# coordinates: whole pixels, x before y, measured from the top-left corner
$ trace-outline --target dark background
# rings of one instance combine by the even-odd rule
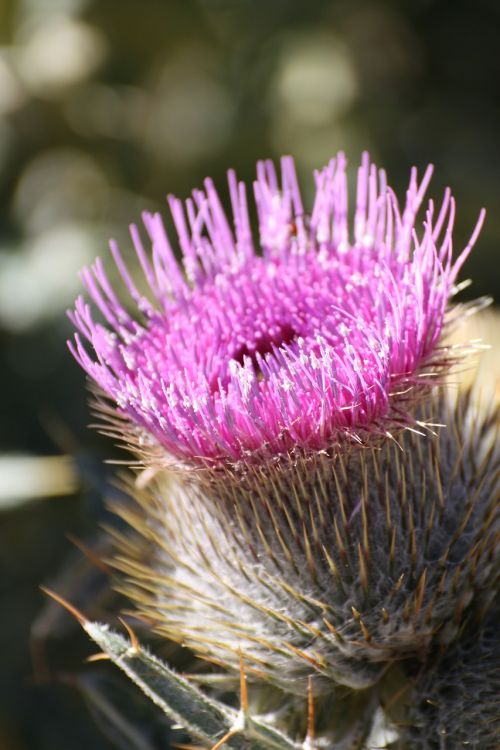
[[[233,165],[243,179],[252,180],[256,158],[294,154],[307,196],[311,191],[310,171],[344,148],[355,173],[361,150],[368,148],[402,198],[411,165],[437,167],[430,192],[438,198],[446,184],[452,185],[457,201],[456,247],[463,246],[483,205],[488,209],[487,223],[466,271],[475,281],[463,296],[500,295],[498,267],[500,176],[499,142],[500,124],[500,3],[496,0],[331,1],[223,0],[0,0],[0,656],[0,750],[49,750],[111,747],[88,716],[71,674],[82,663],[86,641],[75,640],[68,621],[52,609],[36,620],[45,603],[38,584],[58,585],[86,611],[96,610],[99,586],[84,570],[65,533],[91,539],[102,516],[101,494],[111,494],[103,459],[115,454],[113,446],[89,430],[84,377],[67,353],[65,342],[71,331],[64,312],[80,289],[76,271],[98,254],[106,255],[107,237],[116,236],[127,249],[126,228],[146,208],[163,208],[167,191],[184,197],[209,174],[224,191],[225,169]],[[32,622],[45,645],[34,675],[28,644]],[[74,455],[74,463],[50,457]]]

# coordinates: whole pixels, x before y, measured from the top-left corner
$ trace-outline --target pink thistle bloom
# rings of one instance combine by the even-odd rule
[[[412,424],[406,408],[410,394],[435,381],[426,376],[441,372],[447,359],[437,346],[458,272],[478,236],[484,216],[482,211],[470,241],[456,260],[452,261],[452,229],[456,204],[447,189],[439,212],[430,200],[421,232],[416,233],[416,218],[433,171],[430,166],[419,183],[413,168],[403,211],[386,182],[385,172],[376,168],[365,153],[358,174],[353,234],[348,225],[346,161],[342,153],[315,174],[316,192],[311,214],[304,213],[292,158],[282,158],[280,180],[271,161],[258,163],[254,192],[259,228],[259,244],[255,247],[251,230],[245,185],[228,172],[233,219],[229,221],[210,178],[184,203],[170,195],[168,200],[183,259],[178,263],[159,214],[143,213],[144,226],[153,246],[151,254],[145,251],[137,226],[131,225],[131,237],[151,293],[148,299],[139,292],[115,243],[110,243],[112,255],[139,314],[131,317],[112,288],[100,259],[82,273],[83,282],[106,323],[95,322],[91,308],[80,296],[70,317],[93,351],[91,356],[78,333],[69,348],[94,382],[116,403],[119,413],[151,436],[177,461],[221,463],[272,457],[290,453],[326,450],[343,438],[362,441],[364,436]]]

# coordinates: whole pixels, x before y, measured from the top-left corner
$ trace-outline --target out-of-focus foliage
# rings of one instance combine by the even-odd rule
[[[251,180],[256,158],[294,153],[306,187],[310,171],[342,147],[355,163],[364,147],[388,170],[393,184],[403,191],[410,164],[436,163],[435,193],[450,183],[459,202],[457,247],[466,239],[482,204],[489,210],[486,226],[467,269],[474,282],[468,296],[492,293],[500,300],[500,278],[491,274],[500,240],[500,161],[497,157],[500,121],[498,36],[500,32],[500,7],[496,0],[420,0],[410,3],[375,0],[272,0],[0,0],[0,376],[3,393],[0,426],[1,471],[27,472],[34,463],[8,463],[9,453],[44,455],[76,452],[83,473],[98,492],[17,507],[8,495],[7,474],[0,473],[5,506],[0,521],[2,687],[0,691],[0,747],[10,750],[109,747],[89,722],[78,701],[56,687],[42,691],[29,685],[31,668],[27,645],[29,626],[42,602],[36,585],[59,569],[69,549],[64,532],[88,533],[101,512],[97,497],[105,480],[79,446],[85,444],[109,452],[85,426],[88,420],[81,375],[63,346],[68,331],[64,311],[80,288],[76,271],[98,253],[105,255],[107,236],[114,235],[127,248],[126,227],[145,208],[163,208],[166,191],[184,196],[209,173],[221,187],[227,166],[235,166],[242,179]],[[54,475],[53,494],[69,491],[73,479]],[[51,495],[51,487],[40,484],[33,496]],[[24,476],[24,487],[38,479]]]

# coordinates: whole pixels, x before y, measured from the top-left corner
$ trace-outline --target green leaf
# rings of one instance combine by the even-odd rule
[[[250,747],[254,750],[298,750],[303,747],[257,717],[250,717],[206,695],[188,680],[177,673],[143,647],[110,630],[108,625],[87,621],[82,624],[87,633],[110,658],[145,694],[155,704],[172,720],[178,724],[196,739],[211,747],[228,734],[224,747],[246,750]]]

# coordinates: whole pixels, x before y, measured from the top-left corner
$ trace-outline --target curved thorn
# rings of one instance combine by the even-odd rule
[[[72,615],[73,615],[82,627],[85,627],[90,621],[73,605],[60,595],[54,592],[48,588],[44,586],[40,586],[40,590],[44,593],[50,597],[68,611]]]
[[[86,664],[87,663],[92,663],[100,661],[107,661],[111,660],[111,658],[107,653],[103,652],[98,652],[98,653],[91,655],[85,659]]]
[[[134,653],[138,654],[141,650],[141,646],[138,638],[136,634],[128,622],[122,617],[118,617],[118,619],[122,624],[126,630],[129,636],[131,644],[131,648]]]
[[[111,575],[112,570],[99,556],[95,554],[93,550],[86,545],[71,533],[67,533],[66,537],[76,548],[80,550],[87,559],[98,568],[107,575]]]

